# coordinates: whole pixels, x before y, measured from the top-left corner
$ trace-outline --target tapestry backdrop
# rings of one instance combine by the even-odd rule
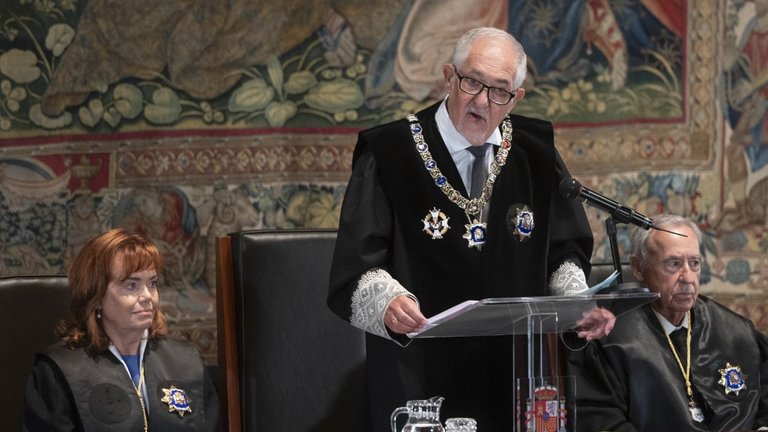
[[[530,56],[526,95],[515,112],[552,121],[556,128],[556,143],[572,174],[583,184],[649,216],[665,211],[693,218],[706,233],[703,290],[751,319],[766,332],[768,165],[766,108],[768,101],[768,0],[490,0],[469,2],[464,0],[317,0],[313,2],[251,0],[184,2],[152,0],[1,0],[0,11],[0,275],[62,273],[84,242],[109,227],[123,227],[144,233],[160,245],[167,265],[161,277],[161,302],[173,331],[196,341],[209,364],[216,361],[214,238],[246,228],[336,227],[358,130],[397,119],[445,97],[441,65],[449,63],[456,40],[470,27],[491,26],[507,29],[519,38]],[[603,213],[587,208],[598,245],[593,261],[610,261]],[[627,257],[628,227],[619,226],[618,242]]]

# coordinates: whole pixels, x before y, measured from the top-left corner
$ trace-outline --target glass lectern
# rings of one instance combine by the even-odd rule
[[[645,288],[633,287],[608,294],[503,298],[492,298],[466,301],[430,318],[429,323],[420,332],[408,334],[413,338],[428,338],[521,335],[527,336],[527,377],[518,377],[515,402],[518,420],[514,431],[566,431],[567,416],[575,417],[575,387],[573,377],[552,376],[544,371],[552,370],[546,363],[553,360],[551,355],[546,355],[543,334],[560,334],[574,329],[578,321],[597,306],[608,309],[619,319],[620,315],[657,299],[659,294],[650,292]],[[513,354],[512,367],[515,368]]]

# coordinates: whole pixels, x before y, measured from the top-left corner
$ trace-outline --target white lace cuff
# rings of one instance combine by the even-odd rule
[[[391,301],[399,295],[407,295],[414,299],[416,298],[385,270],[379,269],[364,273],[358,282],[358,286],[352,296],[350,324],[367,332],[392,340],[384,323],[384,315]]]
[[[588,289],[585,275],[582,269],[576,263],[569,261],[565,261],[550,277],[549,286],[550,294],[558,296],[568,296],[582,293]]]

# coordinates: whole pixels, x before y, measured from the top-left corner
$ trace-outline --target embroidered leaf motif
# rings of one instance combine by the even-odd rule
[[[308,90],[317,84],[317,80],[314,74],[308,71],[300,71],[290,75],[287,82],[285,84],[285,89],[288,94],[300,94]]]
[[[166,87],[155,90],[152,96],[153,103],[146,106],[144,113],[147,120],[153,123],[160,124],[170,124],[177,120],[181,112],[181,105],[177,94],[172,90]]]
[[[29,83],[33,82],[39,78],[41,74],[41,70],[36,66],[38,59],[36,55],[31,51],[12,49],[0,56],[0,72],[8,77],[16,83]]]
[[[104,107],[102,102],[98,99],[93,99],[89,101],[88,106],[81,106],[78,112],[79,117],[81,122],[86,125],[92,127],[96,125],[101,119],[104,112]]]
[[[71,43],[75,35],[75,30],[67,24],[53,24],[50,28],[46,36],[45,43],[46,48],[47,48],[53,52],[54,56],[58,57],[61,56],[66,49]]]
[[[29,114],[29,118],[33,123],[46,129],[53,129],[62,128],[71,124],[72,120],[72,115],[67,111],[56,117],[49,117],[42,113],[42,109],[40,104],[35,104],[30,109]]]
[[[124,117],[130,119],[136,118],[142,111],[143,99],[143,95],[141,91],[137,86],[129,84],[120,84],[115,87],[113,93],[114,105],[118,112]]]
[[[295,103],[291,101],[287,101],[283,102],[272,102],[265,108],[265,116],[271,127],[280,127],[284,125],[286,121],[296,115],[297,111],[297,107]]]
[[[228,107],[231,112],[252,112],[266,107],[274,98],[274,88],[267,86],[266,81],[260,78],[255,78],[244,83],[243,85],[233,92],[230,98]]]
[[[308,106],[329,113],[335,113],[344,111],[350,109],[356,109],[362,106],[364,102],[364,96],[358,85],[354,81],[343,78],[338,78],[332,81],[322,82],[310,90],[304,99]]]

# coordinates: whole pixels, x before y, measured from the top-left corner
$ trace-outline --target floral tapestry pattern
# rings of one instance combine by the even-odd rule
[[[765,105],[768,13],[760,0],[624,0],[386,1],[318,0],[309,8],[298,0],[205,2],[36,0],[0,1],[0,253],[0,275],[60,273],[87,239],[113,226],[144,232],[161,246],[167,265],[161,277],[161,302],[173,330],[196,341],[209,362],[215,362],[215,283],[214,238],[232,231],[256,228],[336,227],[358,130],[403,117],[444,97],[442,66],[451,61],[452,47],[463,32],[480,24],[505,28],[517,36],[530,54],[526,96],[514,112],[554,122],[557,145],[570,170],[583,184],[649,216],[664,211],[692,217],[706,233],[703,290],[726,302],[763,328],[767,280],[764,236],[768,223],[768,161]],[[610,261],[603,212],[587,208],[596,238],[595,261]],[[618,239],[624,258],[627,254],[628,228],[620,226]]]

